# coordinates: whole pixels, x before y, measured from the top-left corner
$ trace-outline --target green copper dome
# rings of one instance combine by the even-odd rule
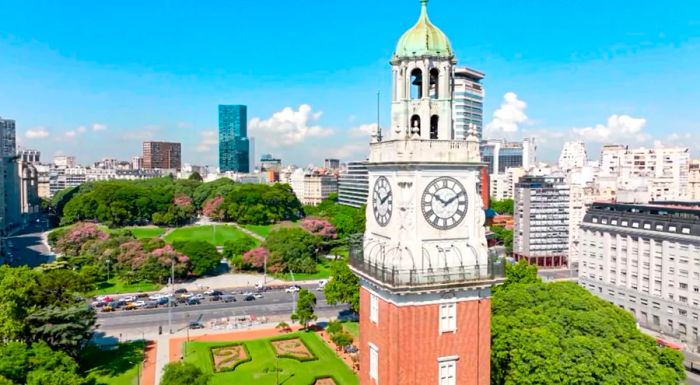
[[[430,22],[427,13],[427,4],[428,0],[421,0],[421,14],[416,24],[402,35],[397,45],[394,57],[401,57],[428,56],[449,57],[453,56],[451,45],[446,35],[438,28]]]

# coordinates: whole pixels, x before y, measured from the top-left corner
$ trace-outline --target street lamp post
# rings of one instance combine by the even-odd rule
[[[168,298],[168,320],[169,334],[173,334],[172,325],[172,303],[174,296],[174,267],[175,261],[173,257],[171,260],[171,266],[170,289],[170,294]]]

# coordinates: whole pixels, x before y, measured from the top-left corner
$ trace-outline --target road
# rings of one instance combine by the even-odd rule
[[[244,301],[241,294],[236,294],[236,302],[227,303],[205,299],[200,305],[188,305],[180,304],[172,309],[172,322],[174,330],[179,330],[193,321],[199,321],[205,323],[211,320],[237,316],[253,315],[257,317],[288,316],[292,313],[294,303],[292,294],[281,290],[279,291],[270,291],[263,293],[263,297],[252,301]],[[98,313],[97,322],[101,331],[113,336],[123,333],[133,334],[138,333],[154,334],[158,332],[159,325],[166,334],[168,327],[168,306],[153,309],[123,310],[106,313]],[[346,310],[347,306],[330,306],[326,302],[322,291],[313,291],[317,298],[316,310],[318,314],[329,316],[336,315],[341,311]],[[240,289],[236,289],[236,293],[239,293]]]
[[[53,261],[54,256],[42,240],[43,228],[43,224],[30,223],[25,229],[18,234],[7,238],[7,244],[9,252],[11,256],[10,265],[15,266],[26,265],[31,267],[35,267],[45,263]]]

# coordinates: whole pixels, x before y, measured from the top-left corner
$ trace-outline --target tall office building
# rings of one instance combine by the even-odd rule
[[[20,198],[18,168],[17,166],[15,120],[3,119],[0,116],[0,234],[4,233],[13,225],[20,222]]]
[[[488,170],[490,175],[495,174],[503,174],[508,168],[521,167],[527,170],[535,164],[535,154],[536,150],[534,138],[526,138],[521,142],[509,142],[505,140],[491,139],[482,141],[480,147],[483,162],[488,164]]]
[[[160,142],[150,141],[143,143],[143,167],[146,169],[168,169],[181,170],[181,144],[174,142]]]
[[[218,105],[219,123],[219,172],[227,172],[250,173],[250,145],[247,135],[247,107],[244,105]]]
[[[688,198],[692,200],[700,201],[700,159],[695,159],[689,161],[688,187]]]
[[[329,170],[335,170],[340,168],[340,161],[341,160],[337,159],[328,158],[324,160],[324,168],[328,169]]]
[[[557,176],[525,176],[516,184],[514,202],[514,211],[513,252],[516,259],[524,259],[530,263],[545,267],[552,267],[566,265],[569,245],[569,188],[564,182],[564,178]]]
[[[481,83],[484,77],[484,73],[478,71],[467,67],[456,67],[454,71],[453,106],[454,134],[454,139],[463,140],[467,138],[469,125],[473,124],[477,131],[477,138],[482,139],[484,87]]]
[[[587,160],[587,155],[584,142],[578,141],[570,141],[565,143],[560,154],[559,161],[559,167],[561,170],[566,172],[586,166]]]
[[[367,160],[363,161],[352,161],[347,163],[347,169],[339,175],[338,186],[338,203],[358,208],[367,203],[369,186],[368,177]]]
[[[363,385],[488,385],[490,376],[490,287],[500,282],[502,270],[488,255],[484,225],[483,205],[479,193],[481,163],[477,130],[469,130],[466,139],[456,138],[453,125],[452,80],[455,57],[446,35],[430,22],[427,13],[427,0],[422,0],[419,20],[400,38],[391,61],[393,75],[390,135],[380,141],[372,137],[367,165],[370,192],[367,200],[365,237],[351,241],[349,262],[360,283],[360,360],[359,383]]]
[[[700,204],[679,202],[657,203],[651,204],[594,203],[586,214],[580,229],[579,266],[579,284],[598,296],[632,313],[641,326],[674,336],[684,341],[692,348],[699,346],[698,331],[700,327]]]

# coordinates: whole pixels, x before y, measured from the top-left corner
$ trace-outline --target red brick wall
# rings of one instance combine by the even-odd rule
[[[457,309],[457,332],[439,334],[439,305],[435,304],[398,307],[379,298],[379,323],[375,324],[369,320],[370,310],[370,293],[362,287],[360,294],[360,306],[362,310],[360,317],[360,385],[373,385],[374,381],[369,378],[369,342],[375,344],[379,349],[379,384],[384,385],[425,385],[438,384],[438,358],[446,356],[458,356],[457,367],[457,385],[489,385],[490,363],[490,299],[458,302]]]

